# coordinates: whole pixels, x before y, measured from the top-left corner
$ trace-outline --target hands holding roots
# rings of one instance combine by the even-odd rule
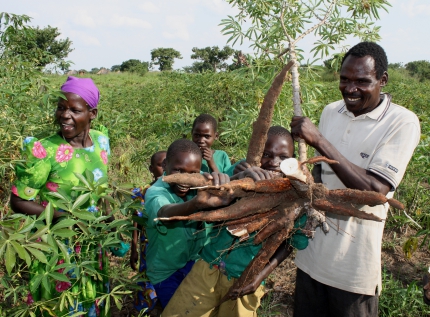
[[[246,240],[252,232],[257,232],[254,239],[254,244],[264,243],[264,246],[249,264],[241,276],[235,283],[220,303],[230,299],[235,299],[244,295],[244,290],[263,269],[281,244],[293,234],[294,221],[306,212],[308,218],[305,228],[300,230],[312,238],[317,226],[321,226],[323,231],[327,234],[329,227],[325,221],[325,212],[381,222],[384,219],[357,209],[363,205],[378,205],[388,203],[395,208],[404,209],[403,205],[398,201],[393,199],[388,199],[382,194],[370,191],[363,191],[350,189],[328,190],[323,184],[315,183],[305,164],[309,163],[324,162],[331,164],[339,163],[323,157],[315,157],[305,162],[301,163],[292,158],[281,167],[286,177],[255,181],[249,178],[240,179],[221,186],[212,186],[212,181],[207,180],[201,174],[175,174],[166,176],[162,179],[168,183],[186,184],[204,191],[216,196],[228,196],[241,199],[228,206],[216,210],[199,212],[186,216],[181,216],[158,219],[164,221],[187,220],[214,222],[222,222],[229,232],[234,235],[240,237],[240,241]]]

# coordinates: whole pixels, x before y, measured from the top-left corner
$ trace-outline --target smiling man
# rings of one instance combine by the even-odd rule
[[[418,119],[414,113],[391,102],[391,95],[382,92],[388,81],[388,62],[385,52],[379,45],[369,42],[362,42],[351,48],[345,55],[342,62],[339,87],[343,99],[326,106],[321,116],[319,128],[315,127],[307,117],[294,117],[291,124],[293,136],[302,138],[320,154],[341,163],[330,166],[324,163],[315,166],[313,173],[315,180],[323,183],[329,189],[348,188],[380,192],[390,198],[401,181],[409,161],[420,138],[420,128]],[[298,268],[297,273],[294,316],[378,316],[378,299],[381,289],[381,245],[384,223],[358,219],[327,213],[328,222],[332,228],[326,236],[318,227],[314,238],[306,249],[297,253],[296,262]],[[362,206],[362,210],[373,213],[383,219],[387,216],[388,204],[376,206]]]

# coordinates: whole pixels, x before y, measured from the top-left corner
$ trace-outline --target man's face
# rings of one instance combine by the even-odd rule
[[[292,138],[288,138],[284,136],[274,135],[268,135],[268,136],[260,163],[261,163],[261,168],[267,170],[278,172],[280,172],[280,163],[284,160],[293,156],[294,152],[294,146],[292,140]]]
[[[388,74],[385,72],[379,80],[376,78],[375,63],[374,59],[370,56],[365,56],[361,58],[349,55],[345,60],[340,71],[340,79],[339,88],[341,92],[348,110],[356,116],[369,112],[376,108],[380,102],[380,98],[381,88],[386,85],[388,78]]]
[[[202,157],[193,153],[183,152],[178,152],[175,156],[170,158],[170,160],[166,160],[166,175],[181,173],[200,173]],[[173,191],[177,196],[181,197],[185,197],[189,190],[190,186],[181,184],[171,184],[170,186]]]

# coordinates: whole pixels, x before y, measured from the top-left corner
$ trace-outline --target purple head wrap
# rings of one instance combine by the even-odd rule
[[[76,94],[86,101],[87,104],[92,108],[96,108],[98,104],[100,94],[98,89],[91,78],[80,78],[69,76],[66,81],[61,87],[62,91]]]

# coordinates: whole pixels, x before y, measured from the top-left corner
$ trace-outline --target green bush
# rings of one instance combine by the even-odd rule
[[[430,62],[428,61],[422,60],[420,61],[416,61],[410,62],[405,65],[406,70],[408,70],[411,75],[414,76],[418,77],[421,81],[428,80],[430,79]]]

